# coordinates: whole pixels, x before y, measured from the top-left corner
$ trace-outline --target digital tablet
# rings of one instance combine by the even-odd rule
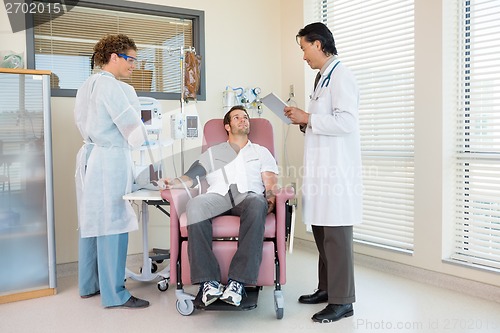
[[[281,119],[285,124],[291,124],[291,120],[287,117],[285,115],[283,110],[287,105],[286,103],[281,100],[278,96],[273,93],[271,93],[262,98],[262,103]]]

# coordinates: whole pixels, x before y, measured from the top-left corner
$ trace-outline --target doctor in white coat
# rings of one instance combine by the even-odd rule
[[[82,136],[84,143],[77,156],[76,173],[77,205],[80,237],[79,242],[79,291],[82,298],[92,297],[100,294],[102,306],[109,307],[144,308],[150,303],[130,295],[124,284],[126,259],[128,243],[128,232],[138,229],[137,217],[129,202],[122,199],[123,194],[130,193],[133,179],[131,148],[140,146],[146,141],[145,128],[140,118],[140,103],[133,87],[116,79],[129,77],[135,67],[137,54],[135,42],[123,34],[106,36],[96,43],[92,60],[103,70],[98,73],[91,75],[77,92],[75,107],[75,122]]]
[[[321,323],[336,321],[353,315],[353,303],[355,299],[352,240],[353,236],[353,226],[362,222],[362,179],[358,105],[359,101],[359,91],[353,75],[338,58],[332,33],[323,23],[313,23],[302,28],[296,37],[304,55],[304,59],[312,69],[320,69],[316,78],[314,90],[310,97],[308,112],[292,107],[285,107],[284,112],[294,124],[298,124],[305,134],[304,169],[302,193],[303,197],[303,221],[312,227],[314,237],[319,253],[317,290],[312,294],[300,296],[299,302],[309,304],[328,302],[326,308],[313,315],[312,320]]]

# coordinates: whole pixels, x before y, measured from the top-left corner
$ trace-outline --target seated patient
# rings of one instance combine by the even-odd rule
[[[256,284],[262,256],[263,238],[266,215],[274,209],[275,203],[274,191],[277,186],[278,167],[274,158],[268,149],[249,141],[248,136],[250,129],[249,115],[243,106],[234,106],[225,115],[223,123],[228,135],[228,141],[214,146],[205,151],[183,176],[179,178],[165,180],[166,188],[178,188],[197,185],[200,177],[206,177],[209,187],[206,193],[193,198],[187,203],[188,255],[190,264],[192,284],[199,284],[203,303],[207,306],[219,299],[236,306],[240,305],[243,296],[245,284]],[[237,250],[230,264],[228,275],[228,283],[225,288],[221,283],[220,269],[217,260],[212,251],[212,218],[221,215],[229,215],[240,216],[240,226]]]

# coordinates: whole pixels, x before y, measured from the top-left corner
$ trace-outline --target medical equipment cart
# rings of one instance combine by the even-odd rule
[[[149,220],[149,206],[154,206],[168,216],[170,216],[168,211],[167,211],[161,206],[168,206],[170,203],[162,198],[159,190],[154,190],[140,189],[140,190],[124,195],[122,199],[132,201],[141,201],[141,218],[143,225],[143,258],[141,272],[138,274],[131,271],[130,269],[126,268],[125,278],[130,278],[137,281],[152,281],[160,277],[160,281],[156,284],[160,291],[166,291],[168,288],[168,283],[170,276],[170,268],[168,264],[161,272],[157,272],[157,265],[154,263],[160,263],[170,258],[169,250],[159,249],[153,248],[153,255],[149,254],[148,226]]]

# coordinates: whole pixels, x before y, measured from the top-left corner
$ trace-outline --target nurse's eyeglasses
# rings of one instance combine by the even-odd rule
[[[122,53],[118,53],[117,55],[122,58],[123,58],[128,62],[131,64],[136,65],[138,64],[138,59],[134,57],[130,56],[127,55]]]

